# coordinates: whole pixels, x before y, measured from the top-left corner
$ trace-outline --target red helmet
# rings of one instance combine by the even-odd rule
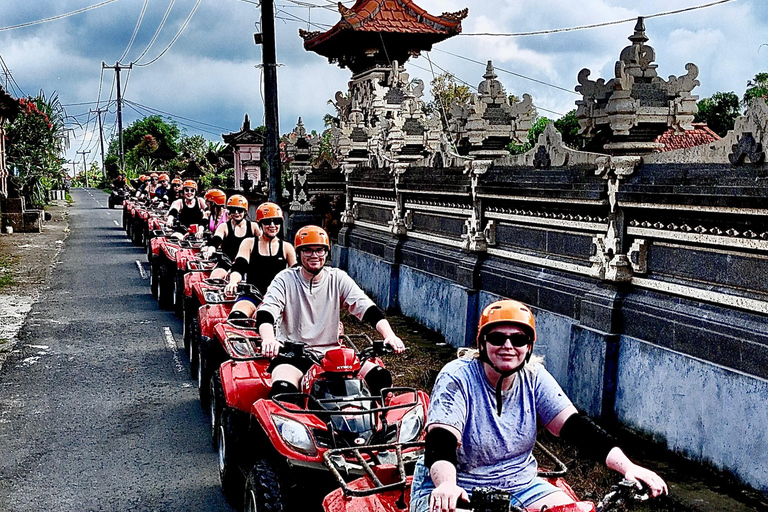
[[[142,182],[146,181],[148,178],[147,176],[142,174],[142,175],[139,176],[139,180]]]
[[[196,190],[198,189],[196,182],[192,180],[187,180],[183,182],[183,188],[192,188]]]
[[[523,303],[513,300],[501,300],[491,304],[484,309],[479,320],[477,332],[477,343],[480,345],[481,336],[485,334],[492,326],[499,324],[513,324],[519,326],[529,334],[533,343],[536,339],[536,333],[534,317],[532,311]]]
[[[311,225],[302,228],[298,231],[295,237],[294,244],[295,248],[298,252],[302,246],[315,246],[319,245],[324,246],[330,252],[330,243],[329,238],[325,230],[320,227]]]
[[[227,207],[234,207],[239,208],[248,209],[248,203],[247,199],[243,196],[239,194],[234,194],[236,195],[231,196],[227,202]]]
[[[164,173],[163,173],[159,175],[158,179],[161,181],[168,181],[169,179],[169,178],[168,174]]]
[[[179,178],[175,178],[170,182],[173,184],[183,185],[182,184],[182,180]]]
[[[219,189],[211,189],[205,193],[205,200],[210,201],[219,206],[224,206],[226,202],[226,194]]]
[[[270,202],[265,202],[260,205],[257,209],[256,214],[256,221],[259,222],[265,219],[276,218],[283,219],[283,214],[282,210],[277,204]]]

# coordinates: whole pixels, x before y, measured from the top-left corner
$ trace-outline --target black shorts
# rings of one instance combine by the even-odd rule
[[[214,267],[214,269],[222,269],[228,272],[231,270],[232,265],[229,264],[223,261],[219,261]]]
[[[299,358],[293,357],[289,357],[279,354],[271,361],[267,371],[271,373],[278,366],[284,364],[290,365],[298,369],[303,374],[307,373],[314,363],[310,358],[306,357]]]

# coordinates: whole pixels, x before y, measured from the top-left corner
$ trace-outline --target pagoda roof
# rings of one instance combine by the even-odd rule
[[[230,145],[234,146],[246,144],[263,144],[264,140],[264,137],[250,127],[250,121],[247,113],[245,116],[243,125],[240,131],[221,135],[224,142]]]
[[[713,131],[704,123],[692,123],[693,130],[687,130],[677,135],[674,130],[670,129],[656,138],[654,142],[665,144],[661,152],[664,152],[693,147],[712,143],[722,139],[719,135]]]
[[[342,18],[339,22],[326,32],[315,32],[299,31],[307,51],[313,51],[343,66],[361,67],[363,61],[370,61],[376,53],[380,53],[382,60],[386,55],[388,60],[398,60],[401,64],[411,55],[417,54],[423,50],[430,50],[433,44],[462,32],[461,21],[467,17],[468,9],[453,13],[444,13],[439,16],[432,15],[417,5],[411,0],[359,0],[349,9],[339,2],[338,8]],[[355,51],[359,55],[352,55]]]

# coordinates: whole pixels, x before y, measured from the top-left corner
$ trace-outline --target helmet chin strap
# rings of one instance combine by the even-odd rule
[[[495,388],[495,393],[497,408],[497,415],[501,417],[503,403],[502,402],[503,381],[507,378],[521,371],[530,358],[532,353],[533,352],[529,351],[522,363],[513,369],[506,371],[501,370],[491,362],[486,350],[485,343],[483,343],[480,352],[480,361],[489,366],[500,375]]]

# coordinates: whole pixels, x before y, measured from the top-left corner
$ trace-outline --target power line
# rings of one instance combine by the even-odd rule
[[[202,0],[197,0],[191,12],[182,25],[180,29],[176,35],[171,41],[165,49],[156,57],[152,60],[143,64],[135,63],[136,67],[142,67],[150,65],[160,59],[173,45],[180,36],[186,27],[198,8]]]
[[[126,56],[130,50],[140,27],[147,8],[148,2],[150,0],[145,0],[143,7],[138,20],[136,26],[129,42],[125,50],[122,55],[118,60],[118,62],[122,61]]]
[[[456,35],[463,36],[481,36],[504,37],[521,37],[539,35],[544,35],[603,27],[637,21],[638,16],[635,17],[612,21],[565,28],[527,32],[511,33],[461,33]],[[711,7],[731,2],[737,0],[719,0],[714,2],[696,6],[642,16],[643,18],[647,19],[683,13]]]
[[[523,79],[563,91],[576,95],[580,95],[572,90],[533,78],[498,67],[494,66],[494,69],[517,77]],[[471,62],[484,66],[487,64],[479,61],[450,52],[436,48],[433,50],[443,53]]]
[[[202,125],[207,126],[221,130],[228,130],[229,128],[219,126],[208,123],[203,122],[193,119],[167,112],[156,108],[145,105],[129,100],[125,99],[124,101],[143,108],[149,111],[157,112],[166,116],[170,116],[172,118],[177,118],[181,119]]]
[[[3,73],[6,77],[6,87],[8,84],[8,80],[10,80],[11,86],[15,91],[18,90],[17,95],[20,97],[25,97],[26,95],[16,81],[12,74],[10,70],[7,66],[1,55],[0,58],[0,63],[2,66]]]
[[[162,20],[151,40],[147,46],[144,50],[134,62],[137,62],[143,58],[152,46],[156,40],[166,21],[168,17],[175,2],[175,0],[171,0]]]
[[[59,15],[34,21],[0,28],[0,31],[10,30],[34,25],[56,20],[64,18],[84,12],[104,6],[115,2],[119,0],[107,0],[98,4]]]

